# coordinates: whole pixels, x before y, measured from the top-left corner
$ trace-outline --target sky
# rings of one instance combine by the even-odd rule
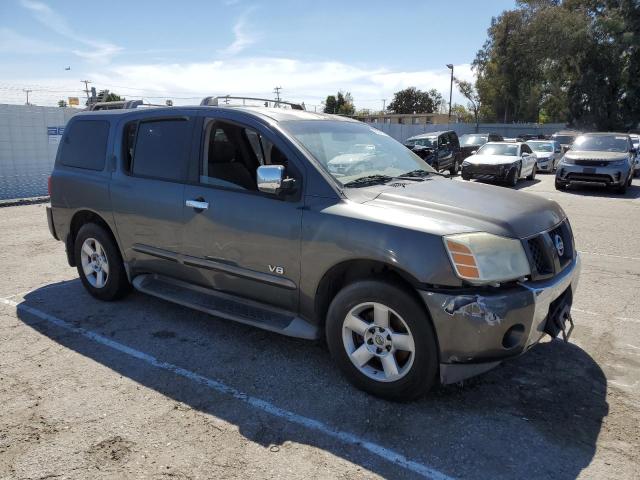
[[[211,95],[241,95],[274,98],[273,87],[280,86],[282,99],[305,103],[308,109],[322,108],[321,101],[340,90],[351,92],[357,109],[381,110],[383,101],[390,102],[395,91],[412,85],[424,91],[435,88],[448,100],[451,75],[446,64],[453,64],[456,78],[473,80],[471,63],[484,42],[491,18],[514,6],[515,0],[422,0],[284,1],[232,0],[191,1],[141,0],[94,2],[68,0],[0,0],[0,103],[24,104],[26,99],[25,89],[30,89],[30,102],[39,105],[56,105],[61,98],[85,96],[83,80],[90,80],[97,90],[108,89],[129,99],[142,99],[150,103],[161,103],[172,98],[175,104],[198,104],[203,97]],[[466,103],[454,87],[453,103]]]

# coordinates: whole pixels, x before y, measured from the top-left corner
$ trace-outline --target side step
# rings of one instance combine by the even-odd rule
[[[293,337],[308,339],[317,339],[319,335],[318,328],[290,312],[261,304],[257,302],[240,298],[224,293],[155,274],[143,274],[135,277],[132,282],[135,289],[141,292],[212,315],[246,324]]]

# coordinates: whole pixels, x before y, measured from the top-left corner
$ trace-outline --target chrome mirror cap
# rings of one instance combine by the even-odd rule
[[[271,194],[277,194],[281,191],[285,174],[285,168],[281,165],[267,165],[257,167],[257,186],[259,191]]]

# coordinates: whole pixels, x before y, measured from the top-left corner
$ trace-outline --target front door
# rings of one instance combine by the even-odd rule
[[[302,171],[284,152],[289,148],[276,136],[258,125],[251,126],[214,118],[205,118],[202,127],[201,154],[198,159],[197,178],[185,187],[184,200],[183,260],[189,271],[190,280],[204,286],[292,311],[297,309],[300,268],[300,241],[303,198],[300,191],[292,197],[284,198],[259,192],[256,183],[256,170],[259,165],[279,164],[284,165],[289,176],[299,178]]]

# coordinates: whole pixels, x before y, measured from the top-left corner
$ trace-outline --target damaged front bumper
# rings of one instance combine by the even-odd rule
[[[540,341],[546,332],[547,323],[557,320],[550,318],[550,312],[558,311],[558,302],[564,303],[564,312],[568,312],[572,297],[577,287],[581,264],[580,257],[576,253],[576,258],[561,273],[549,280],[533,282],[523,282],[509,289],[483,289],[477,293],[470,291],[459,293],[452,291],[419,291],[428,308],[437,334],[440,352],[440,375],[442,384],[454,383],[492,369],[505,359],[519,355]],[[547,328],[547,332],[557,334],[557,329]]]

